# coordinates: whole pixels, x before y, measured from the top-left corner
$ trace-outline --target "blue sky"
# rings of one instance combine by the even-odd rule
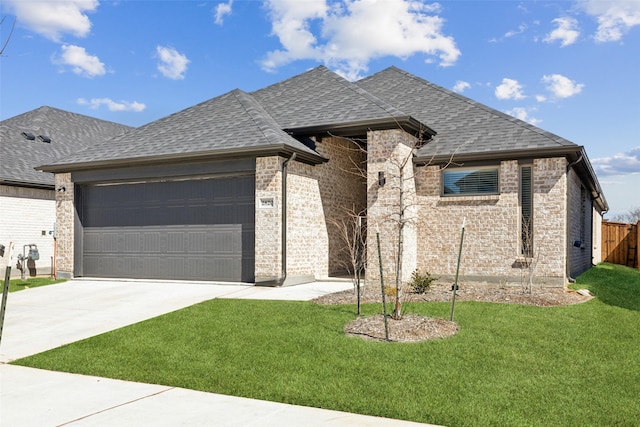
[[[16,16],[15,28],[0,60],[0,121],[45,105],[134,126],[139,126],[237,88],[253,91],[323,64],[352,81],[393,65],[585,146],[611,207],[608,217],[640,206],[640,1],[579,0],[575,1],[469,1],[349,0],[193,1],[1,0],[0,49],[8,39]]]

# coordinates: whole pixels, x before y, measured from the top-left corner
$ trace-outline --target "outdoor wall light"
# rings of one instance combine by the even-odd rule
[[[63,186],[57,188],[57,192],[58,192],[62,193],[66,191],[66,188]]]
[[[383,187],[385,185],[386,181],[384,171],[379,171],[378,174],[378,183],[379,187]]]
[[[577,240],[573,242],[573,246],[579,248],[581,248],[582,244],[583,243],[579,240]]]

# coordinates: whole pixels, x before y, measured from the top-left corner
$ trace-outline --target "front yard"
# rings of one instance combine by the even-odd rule
[[[640,272],[604,263],[579,277],[575,288],[588,288],[598,297],[582,304],[557,307],[543,307],[470,301],[456,303],[455,319],[461,330],[453,337],[419,343],[394,343],[367,341],[345,335],[342,328],[356,316],[354,305],[320,305],[309,302],[214,300],[15,362],[21,365],[174,386],[206,391],[450,426],[595,425],[635,425],[640,415]],[[443,302],[406,302],[404,312],[448,319],[450,304]],[[379,313],[379,305],[364,305],[365,314]]]

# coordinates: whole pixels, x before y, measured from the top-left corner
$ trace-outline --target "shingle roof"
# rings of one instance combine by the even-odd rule
[[[0,182],[31,186],[51,187],[54,183],[53,174],[37,171],[35,167],[52,161],[98,142],[123,133],[133,128],[127,126],[45,106],[5,120],[0,122]],[[33,134],[35,140],[28,140],[21,134],[24,132]],[[50,138],[50,143],[43,142],[39,135]]]
[[[237,153],[241,152],[280,151],[297,152],[300,158],[313,159],[316,163],[326,160],[317,153],[286,133],[251,95],[237,89],[225,94],[155,121],[122,135],[59,160],[46,166],[45,170],[56,170],[63,166],[74,165],[76,168],[84,164],[94,166],[101,164],[111,164],[186,158],[221,155],[227,152]]]
[[[336,125],[347,123],[381,120],[390,120],[395,117],[405,117],[409,115],[403,112],[336,74],[322,65],[304,73],[254,92],[253,96],[260,102],[268,113],[285,129],[293,129],[313,126]]]
[[[443,156],[488,153],[499,156],[501,151],[571,149],[579,150],[579,146],[565,139],[434,84],[395,67],[391,67],[357,82],[358,86],[402,110],[408,112],[417,119],[434,129],[437,133],[433,140],[422,147],[418,153],[419,157]]]
[[[252,156],[296,153],[299,160],[316,163],[327,160],[291,135],[305,135],[304,131],[348,129],[350,124],[358,124],[357,128],[368,128],[369,123],[382,124],[408,123],[421,131],[430,128],[438,134],[418,150],[418,158],[448,157],[455,153],[457,158],[508,157],[515,153],[526,153],[582,156],[584,149],[567,140],[394,67],[389,68],[355,83],[348,82],[322,65],[306,72],[249,94],[238,89],[168,116],[47,165],[43,170],[60,171],[100,165],[130,164],[145,161],[176,161],[183,159],[245,155]],[[583,172],[599,191],[599,185],[586,159]]]

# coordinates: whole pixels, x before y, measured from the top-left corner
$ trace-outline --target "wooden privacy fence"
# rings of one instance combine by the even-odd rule
[[[602,259],[607,262],[638,268],[640,269],[640,257],[638,254],[638,244],[640,241],[640,221],[636,224],[630,224],[614,222],[602,222]]]

